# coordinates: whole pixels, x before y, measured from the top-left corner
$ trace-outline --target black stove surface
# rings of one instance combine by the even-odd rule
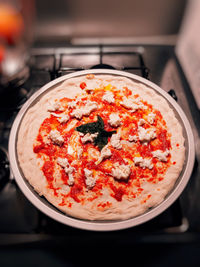
[[[75,46],[71,45],[64,48],[33,48],[31,52],[30,65],[30,75],[26,82],[19,88],[11,88],[0,95],[0,187],[0,246],[9,245],[44,244],[54,244],[58,242],[65,243],[68,239],[68,244],[76,246],[77,242],[81,245],[93,244],[97,239],[100,244],[104,244],[106,239],[107,245],[129,244],[168,243],[185,243],[193,241],[199,241],[200,235],[200,197],[199,193],[200,187],[199,173],[200,175],[199,162],[200,158],[199,139],[200,128],[199,113],[192,95],[182,72],[174,54],[174,46],[168,46],[144,45],[139,46],[133,45],[91,45]],[[107,68],[127,71],[141,76],[150,80],[159,85],[175,99],[183,109],[191,124],[195,138],[196,150],[196,160],[193,172],[188,185],[178,200],[169,208],[157,217],[142,225],[124,230],[111,232],[94,232],[81,230],[63,225],[51,219],[36,209],[23,195],[15,182],[12,172],[9,168],[9,163],[7,157],[7,153],[9,134],[12,124],[19,110],[25,101],[35,92],[45,84],[52,80],[65,74],[80,70],[89,69],[93,68]]]

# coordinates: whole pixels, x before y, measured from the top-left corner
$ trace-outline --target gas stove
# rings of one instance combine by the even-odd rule
[[[68,45],[65,47],[36,47],[31,49],[29,64],[29,76],[23,84],[12,86],[5,91],[1,93],[0,98],[0,246],[9,245],[15,245],[38,244],[63,242],[67,239],[70,245],[83,244],[92,244],[94,240],[98,240],[99,244],[103,243],[112,244],[116,242],[116,244],[161,243],[174,243],[179,242],[184,243],[199,240],[200,236],[200,219],[197,214],[200,212],[199,192],[200,188],[199,173],[200,151],[199,147],[200,143],[199,135],[200,133],[199,112],[192,94],[183,73],[175,55],[173,46],[157,45],[110,45]],[[27,99],[35,92],[44,85],[57,77],[80,70],[91,69],[95,68],[104,68],[121,70],[136,74],[148,79],[157,84],[170,94],[179,104],[186,114],[191,124],[195,139],[196,149],[196,159],[194,169],[188,185],[180,197],[173,205],[160,215],[148,222],[141,225],[120,231],[110,232],[94,232],[77,229],[61,224],[49,218],[34,207],[25,197],[21,192],[16,183],[9,166],[8,153],[7,154],[9,134],[12,124],[18,112]]]

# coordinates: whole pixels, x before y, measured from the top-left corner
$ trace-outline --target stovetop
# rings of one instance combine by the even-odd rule
[[[97,239],[100,244],[106,242],[112,244],[116,242],[121,244],[144,243],[163,243],[188,242],[199,240],[200,236],[200,197],[199,163],[200,159],[199,139],[200,129],[199,111],[183,73],[179,65],[175,55],[173,46],[147,45],[67,45],[69,46],[53,48],[49,47],[42,48],[38,47],[32,48],[29,64],[30,70],[30,75],[24,84],[19,87],[12,87],[0,94],[0,156],[1,160],[0,165],[0,245],[23,245],[30,244],[63,242],[67,239],[70,245],[90,243]],[[19,110],[25,101],[35,92],[45,84],[54,79],[68,73],[91,68],[105,68],[122,70],[136,74],[148,79],[162,87],[166,91],[175,99],[185,112],[191,124],[195,139],[196,151],[196,159],[193,173],[186,188],[177,201],[169,208],[157,217],[142,225],[119,231],[101,233],[76,229],[59,223],[51,219],[36,209],[25,197],[21,192],[17,185],[10,169],[7,152],[9,135],[12,124]]]

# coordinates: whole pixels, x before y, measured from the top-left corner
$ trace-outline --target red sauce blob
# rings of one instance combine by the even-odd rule
[[[42,169],[43,172],[48,182],[52,182],[54,179],[53,175],[54,171],[54,165],[52,161],[45,161],[43,166]]]
[[[110,184],[110,186],[113,192],[114,192],[113,197],[118,201],[122,201],[122,198],[125,193],[125,190],[121,187],[118,188],[116,187],[112,184]]]
[[[76,185],[72,186],[70,193],[70,195],[75,201],[79,203],[80,201],[80,199],[78,197],[82,190],[83,189],[82,186],[78,185],[80,184],[74,184]]]
[[[167,130],[162,130],[158,135],[157,137],[160,141],[159,149],[165,151],[166,149],[170,149],[171,145],[171,144],[167,137]]]
[[[81,90],[82,89],[85,89],[86,85],[85,81],[84,83],[83,81],[80,85]]]

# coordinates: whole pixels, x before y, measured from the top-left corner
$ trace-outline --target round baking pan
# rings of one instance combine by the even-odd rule
[[[20,189],[33,205],[37,207],[41,211],[50,217],[61,223],[78,228],[83,229],[99,231],[107,231],[123,229],[138,225],[148,221],[161,213],[169,207],[181,194],[188,182],[192,172],[194,163],[195,155],[194,139],[190,124],[182,109],[171,96],[158,86],[148,80],[136,75],[127,72],[114,70],[102,69],[95,69],[91,70],[80,71],[70,74],[65,75],[52,81],[44,86],[39,90],[29,99],[27,101],[21,109],[16,117],[11,130],[9,140],[9,157],[12,170],[16,181]],[[30,108],[37,103],[42,96],[59,85],[66,80],[72,78],[82,76],[88,74],[93,74],[98,75],[106,74],[126,77],[136,82],[141,83],[151,88],[163,97],[165,98],[169,105],[173,110],[183,129],[183,135],[185,139],[185,144],[186,152],[184,166],[172,190],[168,193],[163,202],[147,211],[143,214],[126,220],[116,221],[93,221],[78,219],[69,216],[60,211],[48,202],[45,198],[38,195],[26,179],[19,165],[17,153],[17,145],[18,131],[24,116],[29,109]]]

